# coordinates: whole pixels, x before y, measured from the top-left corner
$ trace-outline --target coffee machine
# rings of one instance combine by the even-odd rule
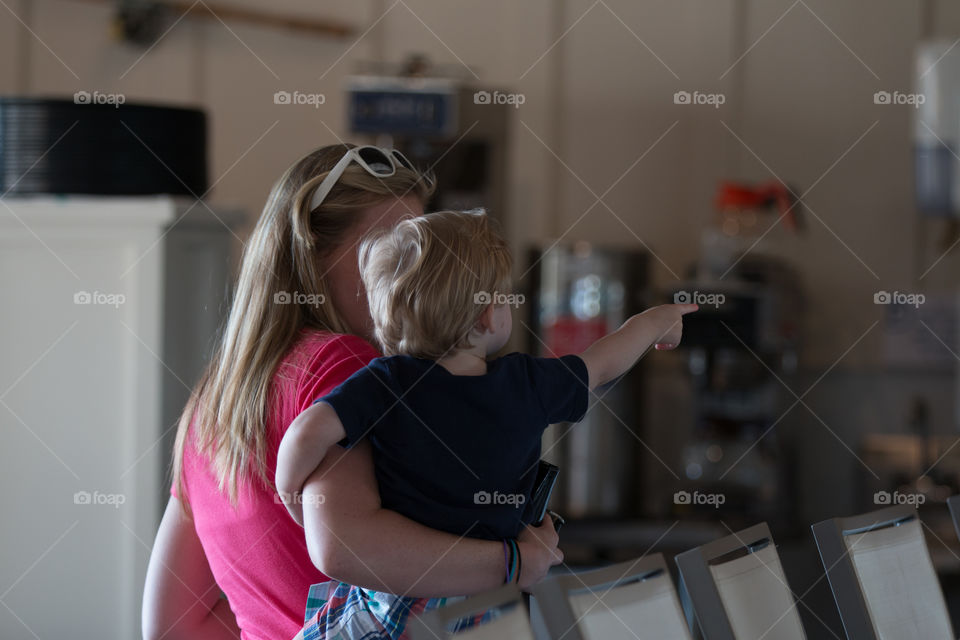
[[[680,349],[684,355],[691,389],[693,422],[689,435],[679,448],[680,498],[673,497],[668,510],[675,516],[699,515],[749,521],[761,519],[775,524],[789,518],[794,490],[792,484],[794,463],[789,447],[784,447],[780,424],[794,399],[780,381],[788,381],[797,368],[803,295],[796,272],[781,261],[769,256],[746,254],[719,280],[695,276],[672,290],[672,301],[698,303],[699,311],[684,317],[684,337]],[[714,497],[710,500],[684,499],[697,495]]]

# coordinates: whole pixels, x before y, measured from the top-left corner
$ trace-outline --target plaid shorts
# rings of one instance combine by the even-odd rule
[[[405,628],[409,619],[424,612],[462,599],[462,597],[448,598],[418,598],[406,597],[365,589],[340,582],[329,581],[312,585],[308,594],[304,628],[298,638],[305,640],[408,640]],[[464,629],[484,621],[488,613],[459,621],[453,631]]]

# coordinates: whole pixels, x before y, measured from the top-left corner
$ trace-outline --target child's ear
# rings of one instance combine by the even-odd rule
[[[475,329],[481,334],[488,332],[494,332],[494,303],[490,303],[484,308],[475,325]]]

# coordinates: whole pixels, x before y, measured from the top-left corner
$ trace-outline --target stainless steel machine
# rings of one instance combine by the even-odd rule
[[[597,339],[616,329],[626,318],[642,310],[648,296],[648,255],[642,252],[605,249],[584,242],[572,245],[530,250],[529,327],[528,352],[553,357],[580,352]],[[582,423],[554,425],[545,433],[542,456],[562,469],[551,506],[568,518],[627,517],[639,515],[639,493],[641,478],[637,463],[640,453],[639,435],[641,431],[639,399],[642,391],[643,369],[642,363],[623,377],[597,390]]]

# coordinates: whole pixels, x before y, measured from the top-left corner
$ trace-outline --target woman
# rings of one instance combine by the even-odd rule
[[[371,346],[372,326],[358,271],[356,245],[365,234],[421,212],[432,190],[429,179],[415,171],[399,154],[370,148],[349,155],[350,145],[335,145],[314,151],[294,164],[276,183],[245,249],[233,306],[214,355],[184,411],[175,444],[174,483],[150,559],[144,595],[143,630],[145,639],[290,638],[301,629],[308,586],[331,577],[366,588],[418,597],[470,594],[495,587],[505,581],[502,543],[462,538],[430,529],[381,508],[369,450],[364,444],[333,456],[309,479],[304,492],[305,529],[300,529],[287,514],[273,487],[277,448],[284,431],[297,414],[379,354]],[[528,528],[519,539],[523,563],[522,586],[533,584],[562,559],[550,518],[540,528]]]

